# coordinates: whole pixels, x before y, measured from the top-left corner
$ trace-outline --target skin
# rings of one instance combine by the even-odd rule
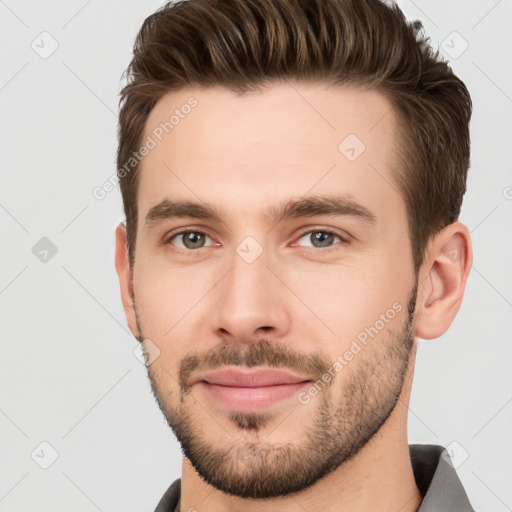
[[[460,306],[472,259],[469,230],[458,221],[444,228],[430,241],[418,276],[414,273],[405,205],[390,172],[398,164],[393,150],[399,142],[398,121],[387,99],[379,92],[298,82],[272,85],[258,93],[239,96],[223,88],[191,88],[166,94],[155,106],[148,119],[144,139],[193,95],[199,103],[143,160],[138,195],[139,216],[134,268],[129,267],[125,225],[116,228],[116,264],[128,326],[137,340],[149,339],[160,354],[147,368],[156,399],[185,452],[182,465],[181,510],[214,511],[415,511],[422,501],[412,473],[407,437],[407,417],[418,338],[433,339],[446,332]],[[234,363],[270,368],[272,364],[315,379],[349,349],[356,337],[396,304],[400,309],[331,380],[329,385],[304,404],[294,396],[253,415],[237,413],[216,402],[190,380],[200,372]],[[353,215],[310,215],[270,223],[263,213],[284,201],[335,194],[350,198],[373,213],[374,224]],[[165,199],[205,202],[216,207],[221,219],[167,218],[148,228],[143,220],[152,207]],[[337,147],[348,134],[356,134],[366,149],[352,162]],[[263,252],[250,264],[236,252],[248,235],[255,239]],[[191,249],[182,236],[170,238],[180,227],[205,233],[204,244]],[[310,235],[318,231],[336,234],[318,247]],[[244,246],[254,255],[256,245]]]

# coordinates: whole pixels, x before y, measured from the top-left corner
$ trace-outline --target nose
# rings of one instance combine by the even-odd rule
[[[265,251],[252,263],[247,262],[235,252],[231,260],[231,269],[217,286],[215,301],[211,320],[213,329],[217,337],[244,343],[252,343],[266,337],[280,338],[287,334],[290,328],[291,321],[289,297],[287,302],[286,288],[267,266],[268,260]]]

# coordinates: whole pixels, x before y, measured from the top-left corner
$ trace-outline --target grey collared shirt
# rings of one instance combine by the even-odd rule
[[[451,459],[442,446],[436,445],[414,444],[409,446],[412,466],[417,486],[422,496],[422,502],[417,512],[474,512],[466,493],[456,472],[451,463]],[[181,479],[176,479],[164,494],[154,512],[179,512]]]

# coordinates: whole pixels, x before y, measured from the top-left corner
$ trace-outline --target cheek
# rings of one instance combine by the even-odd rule
[[[334,357],[353,339],[377,322],[385,314],[387,322],[385,330],[392,329],[397,325],[396,312],[405,309],[404,298],[407,293],[403,285],[393,280],[382,272],[378,273],[354,269],[324,268],[320,277],[304,281],[304,276],[297,276],[293,289],[308,308],[302,308],[302,314],[296,316],[300,332],[309,332],[311,337],[323,333],[330,352],[335,352]]]
[[[401,312],[406,310],[408,297],[413,285],[412,261],[409,257],[407,242],[402,235],[397,234],[389,243],[383,243],[369,251],[348,257],[340,264],[305,264],[288,271],[286,281],[308,308],[295,309],[295,316],[299,326],[299,331],[306,332],[305,339],[317,337],[320,333],[325,340],[326,348],[333,357],[342,352],[351,341],[359,335],[377,324],[379,335],[388,336],[390,330],[395,331],[401,327],[403,316]]]
[[[134,288],[137,305],[145,333],[148,337],[152,336],[156,339],[163,339],[172,335],[173,327],[187,316],[205,293],[205,287],[208,283],[204,272],[200,272],[195,268],[191,267],[179,269],[175,267],[171,268],[167,265],[155,261],[146,264],[136,272],[134,279]]]

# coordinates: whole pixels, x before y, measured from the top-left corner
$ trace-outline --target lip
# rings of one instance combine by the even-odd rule
[[[232,368],[223,368],[223,369],[207,372],[199,375],[194,382],[200,382],[204,381],[210,384],[214,384],[223,386],[252,388],[259,387],[293,384],[312,380],[311,377],[298,375],[284,370],[270,369],[258,369],[244,370]]]
[[[212,399],[229,409],[247,413],[267,408],[276,403],[296,395],[304,387],[310,385],[312,379],[285,371],[269,369],[261,369],[246,371],[228,368],[202,374],[195,379],[195,383]]]

